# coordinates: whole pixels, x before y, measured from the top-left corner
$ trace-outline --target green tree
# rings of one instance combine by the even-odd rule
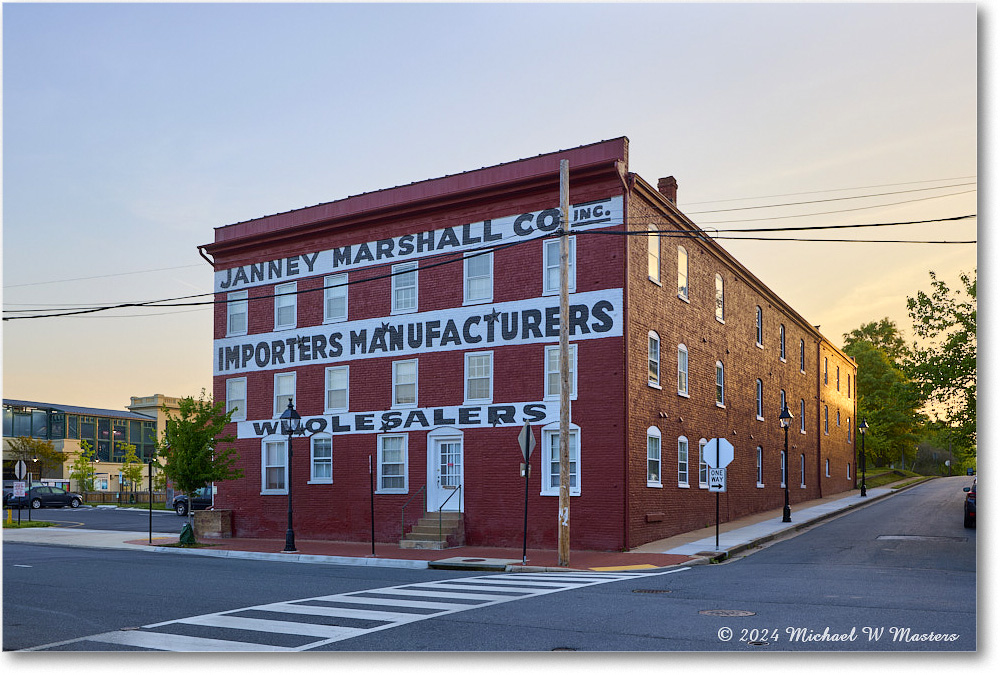
[[[243,472],[236,464],[238,457],[233,447],[222,447],[235,441],[234,435],[221,436],[225,426],[230,422],[232,411],[226,412],[224,402],[213,403],[212,398],[206,399],[204,389],[198,399],[189,396],[180,400],[176,416],[172,410],[163,406],[166,420],[163,438],[158,443],[158,453],[164,462],[162,470],[183,494],[190,495],[214,482],[223,481],[242,477]],[[190,524],[192,516],[190,508],[187,516]]]
[[[8,439],[8,449],[10,456],[17,460],[25,461],[28,470],[32,475],[32,479],[36,481],[47,472],[55,469],[63,464],[66,460],[66,454],[60,451],[55,450],[53,443],[47,440],[22,436]]]
[[[865,451],[874,466],[884,466],[903,457],[913,455],[925,417],[920,411],[923,403],[919,387],[909,379],[903,369],[892,357],[907,358],[908,351],[894,323],[885,319],[879,322],[867,324],[845,335],[845,352],[854,359],[858,367],[856,382],[857,408],[857,423],[864,419],[869,426],[865,441]]]
[[[922,394],[930,401],[934,411],[950,428],[957,452],[972,458],[976,452],[977,350],[977,283],[975,270],[972,275],[960,274],[962,287],[953,291],[931,271],[930,276],[933,290],[929,294],[920,290],[915,297],[906,299],[909,314],[913,321],[914,332],[921,341],[914,344],[913,355],[908,368],[910,375],[920,386]]]
[[[142,464],[137,455],[135,445],[123,442],[119,442],[119,447],[124,453],[124,457],[121,470],[122,477],[130,486],[133,493],[137,484],[141,481],[142,475]]]
[[[90,492],[94,490],[94,482],[96,474],[96,470],[94,463],[96,452],[88,441],[85,440],[80,442],[80,453],[75,457],[69,474],[71,479],[77,481],[77,489],[82,492]]]

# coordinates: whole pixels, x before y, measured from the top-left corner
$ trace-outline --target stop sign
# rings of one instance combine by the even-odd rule
[[[703,452],[703,458],[706,464],[712,468],[725,468],[734,459],[734,447],[729,441],[724,438],[716,438],[708,441]]]

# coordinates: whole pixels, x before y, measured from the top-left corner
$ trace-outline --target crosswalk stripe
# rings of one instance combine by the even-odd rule
[[[655,573],[520,573],[449,579],[379,588],[258,605],[227,611],[148,624],[137,630],[111,632],[30,649],[36,651],[77,642],[98,642],[156,650],[189,652],[212,651],[304,651],[339,641],[427,619],[478,608],[590,586],[672,573],[690,568],[683,567]],[[199,637],[156,631],[160,628],[182,625],[219,630],[219,637]],[[380,625],[362,628],[318,622],[321,617],[332,621],[338,618],[377,621]],[[279,635],[300,636],[302,644],[287,647],[266,643],[267,635],[272,635],[275,642],[288,642],[291,638],[278,639]],[[243,612],[280,613],[282,618],[262,618],[236,615]],[[244,631],[261,633],[265,643],[246,642]],[[224,639],[228,631],[239,631],[233,640]],[[336,607],[331,603],[355,605],[355,607]],[[408,610],[428,609],[429,613]],[[448,599],[471,602],[447,602]]]

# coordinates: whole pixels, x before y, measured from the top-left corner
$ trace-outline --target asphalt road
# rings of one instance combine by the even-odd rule
[[[962,489],[968,478],[934,480],[723,564],[692,566],[665,574],[623,573],[595,584],[593,576],[493,574],[262,562],[194,556],[23,545],[4,545],[4,650],[43,647],[59,651],[115,650],[159,648],[189,650],[195,645],[243,645],[239,648],[369,651],[759,651],[971,651],[976,649],[976,531],[962,527]]]
[[[95,507],[82,506],[76,509],[66,507],[60,508],[46,508],[31,511],[31,519],[35,521],[46,521],[55,523],[62,527],[77,527],[85,529],[148,532],[150,518],[148,509]],[[179,533],[187,518],[178,516],[173,511],[157,510],[153,509],[152,527],[154,532],[165,533]],[[21,509],[21,521],[28,521],[28,509]],[[13,519],[17,521],[18,511],[13,510]]]

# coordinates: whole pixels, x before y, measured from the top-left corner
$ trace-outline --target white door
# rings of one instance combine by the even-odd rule
[[[461,437],[441,437],[432,439],[428,460],[428,511],[461,511],[464,498],[459,487],[463,485],[463,441]]]

